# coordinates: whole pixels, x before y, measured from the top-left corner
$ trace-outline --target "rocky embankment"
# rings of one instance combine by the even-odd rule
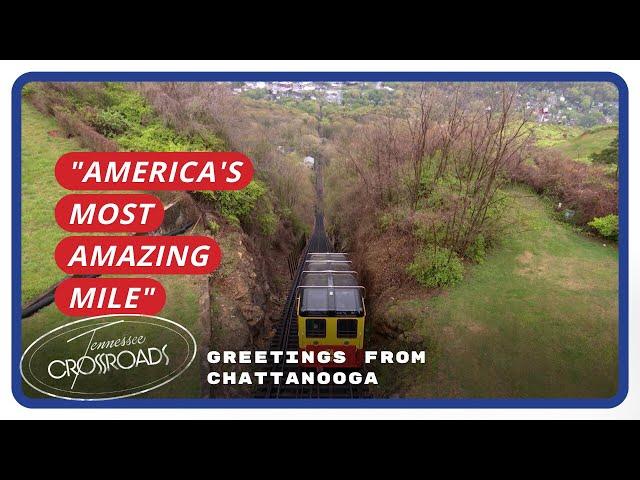
[[[185,225],[194,224],[184,233],[212,236],[218,243],[223,253],[220,267],[214,272],[198,281],[200,290],[199,299],[200,324],[199,341],[202,395],[206,397],[225,397],[248,396],[252,393],[243,385],[228,386],[220,385],[213,387],[207,383],[206,376],[215,366],[210,365],[205,357],[210,350],[250,350],[266,347],[280,318],[282,306],[289,287],[289,279],[286,258],[293,243],[293,235],[283,226],[277,236],[278,240],[276,244],[249,235],[240,226],[227,223],[206,203],[186,194],[180,194],[162,199],[167,207],[162,231],[178,230]],[[251,367],[246,365],[237,365],[237,371]],[[231,365],[225,365],[225,370],[230,370]]]

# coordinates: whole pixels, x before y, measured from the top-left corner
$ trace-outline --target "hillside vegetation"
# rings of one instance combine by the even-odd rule
[[[53,167],[60,156],[66,152],[83,150],[75,139],[68,139],[61,135],[54,119],[41,114],[30,104],[23,102],[22,107],[22,235],[21,239],[22,257],[22,283],[21,288],[23,303],[38,296],[63,276],[55,264],[53,256],[56,244],[67,234],[56,224],[53,214],[53,209],[58,200],[67,193],[53,178]]]
[[[437,90],[410,98],[401,117],[389,109],[362,119],[341,119],[331,138],[336,150],[326,176],[326,203],[330,229],[342,249],[352,252],[368,292],[369,340],[377,348],[426,349],[430,359],[426,366],[379,368],[384,390],[380,396],[395,394],[412,397],[527,397],[610,397],[616,393],[618,360],[617,235],[618,185],[614,171],[583,159],[608,147],[618,128],[605,126],[586,131],[582,128],[532,123],[513,106],[507,85],[487,104],[466,99],[463,86],[453,99]]]
[[[558,150],[572,159],[584,163],[591,164],[591,155],[600,152],[609,146],[618,133],[618,125],[607,125],[596,127],[589,129],[584,129],[579,127],[547,124],[536,124],[531,126],[531,130],[535,138],[537,145],[541,147],[552,147]]]
[[[467,268],[464,282],[432,298],[401,297],[389,303],[383,316],[410,319],[416,332],[424,337],[430,353],[430,368],[410,370],[389,368],[383,373],[395,390],[406,391],[406,396],[425,397],[545,398],[556,397],[611,397],[617,390],[617,308],[617,249],[577,234],[567,225],[553,219],[551,206],[526,189],[514,188],[508,190],[512,201],[509,213],[517,226],[503,238],[500,247],[488,253],[485,263]]]
[[[379,368],[381,387],[374,395],[424,397],[609,397],[616,393],[618,360],[618,181],[615,160],[617,125],[590,126],[600,117],[615,117],[611,89],[589,86],[587,90],[563,86],[567,101],[584,103],[580,127],[530,122],[521,109],[523,100],[513,84],[407,84],[394,89],[347,87],[342,106],[313,100],[271,99],[262,91],[233,96],[228,84],[167,82],[142,84],[33,84],[26,86],[23,110],[23,304],[61,278],[51,253],[64,234],[55,224],[52,207],[65,192],[53,179],[53,164],[62,153],[73,150],[239,150],[250,156],[256,168],[255,180],[242,192],[199,192],[187,197],[198,210],[196,231],[216,237],[224,253],[221,268],[208,278],[162,277],[169,298],[163,312],[198,333],[203,348],[239,350],[267,346],[289,286],[286,257],[298,246],[311,226],[314,196],[312,172],[301,164],[307,154],[324,164],[325,224],[337,250],[350,251],[367,291],[367,348],[427,349],[428,365]],[[50,307],[23,322],[25,343],[52,327],[69,320]],[[197,377],[204,371],[195,365],[185,377],[152,395],[200,396]],[[543,104],[552,90],[560,95],[557,85],[547,85],[541,90],[525,85],[528,101]],[[244,395],[248,392],[208,391],[211,396]],[[592,155],[604,152],[605,161],[592,161]]]
[[[84,150],[76,138],[65,138],[54,118],[43,115],[28,103],[23,102],[22,107],[22,276],[22,295],[23,303],[36,297],[64,277],[54,261],[54,253],[57,243],[68,234],[58,227],[53,214],[54,205],[68,192],[56,183],[53,173],[56,161],[64,152]],[[164,285],[167,295],[166,305],[159,315],[180,322],[195,335],[198,341],[202,340],[199,316],[198,298],[202,287],[202,276],[160,276],[154,277]],[[55,306],[49,306],[24,321],[22,325],[22,340],[25,348],[38,337],[54,328],[77,319],[63,315]],[[199,366],[195,363],[179,378],[162,389],[152,392],[151,396],[200,396]],[[36,396],[42,395],[25,386],[27,395]]]
[[[203,353],[213,341],[219,349],[244,349],[267,342],[288,289],[286,258],[309,229],[313,203],[311,172],[300,162],[307,146],[298,142],[301,137],[313,142],[314,124],[269,108],[253,109],[233,98],[226,87],[216,84],[167,83],[161,84],[66,83],[35,84],[25,86],[23,109],[23,304],[36,297],[64,277],[54,262],[53,252],[58,242],[65,234],[56,224],[53,213],[55,203],[67,193],[54,180],[54,165],[63,153],[80,150],[185,151],[242,150],[252,159],[255,169],[254,179],[248,187],[240,191],[182,193],[178,192],[154,192],[167,204],[177,204],[179,212],[166,214],[164,228],[171,229],[171,223],[192,216],[195,224],[188,233],[214,236],[224,251],[222,266],[210,276],[161,276],[157,278],[166,288],[167,302],[160,315],[178,321],[194,334]],[[211,389],[200,381],[205,372],[198,361],[177,380],[148,395],[184,397],[246,395],[224,389]],[[25,346],[46,331],[70,320],[50,305],[23,322],[23,341]]]

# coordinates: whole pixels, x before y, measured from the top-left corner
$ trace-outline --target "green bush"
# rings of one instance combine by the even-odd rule
[[[394,223],[395,217],[394,219],[394,215],[390,212],[385,212],[380,215],[378,219],[378,224],[381,231],[384,232],[390,228]]]
[[[92,83],[68,83],[57,86],[64,94],[75,108],[79,109],[84,106],[91,106],[97,108],[105,109],[113,105],[115,101],[109,91],[108,84],[90,82]]]
[[[120,115],[128,121],[132,126],[137,125],[142,125],[148,122],[154,116],[152,108],[141,94],[136,91],[130,89],[121,84],[113,83],[106,84],[106,90],[111,100],[112,105],[109,110]]]
[[[212,234],[214,235],[218,233],[219,233],[220,227],[220,225],[214,220],[210,220],[208,223],[208,227]]]
[[[284,207],[279,210],[279,217],[284,220],[290,222],[294,235],[297,237],[303,234],[308,236],[311,232],[310,226],[297,216],[289,207]]]
[[[112,137],[123,134],[129,127],[129,123],[128,122],[122,113],[108,109],[98,112],[91,120],[91,125],[100,133],[108,137]]]
[[[617,164],[618,160],[619,152],[619,138],[617,135],[610,143],[608,147],[597,153],[592,153],[590,157],[594,163],[609,164]]]
[[[422,285],[429,288],[451,286],[457,284],[463,277],[464,267],[459,257],[448,249],[443,247],[437,247],[427,246],[416,255],[413,262],[407,268],[407,272],[417,280]]]
[[[479,264],[484,262],[486,255],[486,244],[484,235],[479,234],[474,240],[467,248],[465,254],[469,259]]]
[[[414,220],[414,228],[413,232],[415,237],[423,243],[436,244],[443,244],[445,239],[446,229],[447,225],[442,219],[436,218],[421,218],[419,217]]]
[[[279,222],[279,218],[272,210],[267,212],[263,213],[258,216],[258,223],[262,234],[269,237],[275,234]]]
[[[196,136],[191,137],[193,143],[195,148],[197,146],[200,150],[213,151],[223,151],[227,150],[227,144],[225,140],[213,133],[208,132],[206,133],[202,133]]]
[[[595,229],[601,236],[614,240],[617,240],[619,231],[619,220],[618,215],[612,214],[602,217],[597,217],[587,224]]]
[[[177,133],[173,130],[163,125],[159,121],[155,121],[147,126],[135,126],[117,139],[123,150],[136,151],[190,151],[207,150],[202,144],[195,143],[190,139]]]
[[[266,187],[259,181],[253,180],[243,189],[235,191],[204,192],[206,196],[213,200],[219,211],[226,219],[232,223],[238,223],[242,220],[245,220],[254,209],[258,200],[266,194]]]

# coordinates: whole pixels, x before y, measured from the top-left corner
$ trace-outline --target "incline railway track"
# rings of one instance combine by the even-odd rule
[[[278,327],[269,347],[269,351],[298,351],[298,328],[296,306],[297,288],[300,284],[305,262],[310,254],[332,252],[333,250],[325,231],[322,204],[322,178],[320,165],[316,165],[316,186],[317,204],[313,231],[306,246],[300,255],[290,291],[288,295]],[[283,355],[283,360],[276,363],[272,362],[266,365],[266,372],[283,372],[279,383],[275,383],[271,375],[267,376],[265,383],[259,386],[255,397],[263,398],[367,398],[369,389],[363,384],[354,385],[347,382],[340,384],[331,383],[325,384],[285,384],[284,381],[289,373],[293,372],[297,374],[299,379],[301,371],[310,370],[298,364],[286,363]],[[358,370],[364,378],[366,373],[363,369]],[[346,374],[355,370],[345,370]]]
[[[284,380],[291,371],[297,374],[304,370],[300,365],[286,363],[284,359],[280,362],[267,364],[266,372],[282,372],[283,376],[278,384],[274,383],[272,377],[268,376],[264,384],[259,386],[256,397],[263,398],[363,398],[368,396],[367,387],[361,384],[355,385],[349,383],[339,384],[330,383],[325,385],[316,383],[312,385],[294,384],[284,384]],[[298,332],[296,308],[296,293],[307,256],[311,253],[323,253],[332,251],[324,229],[323,216],[321,212],[317,212],[313,232],[306,247],[301,254],[293,281],[292,287],[284,307],[282,317],[270,345],[269,351],[298,351]],[[361,371],[364,378],[365,372]]]

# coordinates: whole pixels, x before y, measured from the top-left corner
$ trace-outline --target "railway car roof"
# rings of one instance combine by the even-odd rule
[[[333,286],[359,286],[357,275],[351,272],[312,272],[304,272],[301,281],[301,286],[325,286],[329,288]]]
[[[339,271],[352,271],[353,269],[352,263],[349,261],[341,261],[319,260],[321,261],[313,260],[307,260],[305,263],[304,269],[308,271],[324,271],[328,270]]]
[[[359,285],[357,273],[352,271],[350,262],[337,263],[328,261],[306,261],[300,284],[301,288],[300,299],[300,312],[302,316],[317,315],[335,316],[348,315],[363,316],[362,295],[362,289]]]
[[[348,255],[344,253],[311,253],[307,255],[307,260],[314,261],[325,261],[329,260],[338,261],[344,261],[349,260]]]

